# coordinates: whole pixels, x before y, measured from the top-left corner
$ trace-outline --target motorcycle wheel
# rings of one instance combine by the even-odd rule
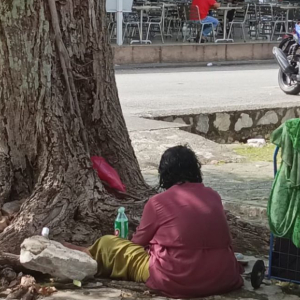
[[[295,45],[295,42],[292,37],[288,37],[288,38],[283,39],[279,45],[278,48],[282,50],[286,55],[288,55],[290,48],[294,43]]]
[[[278,80],[279,85],[280,87],[283,92],[289,95],[298,95],[300,92],[300,87],[299,83],[292,80],[287,75],[283,73],[281,69],[279,69]]]

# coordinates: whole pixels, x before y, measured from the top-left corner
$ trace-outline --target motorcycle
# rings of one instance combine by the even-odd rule
[[[279,46],[273,48],[273,53],[278,64],[280,68],[278,75],[278,82],[281,90],[287,94],[292,95],[298,95],[300,92],[300,23],[296,24],[294,32],[284,36]]]

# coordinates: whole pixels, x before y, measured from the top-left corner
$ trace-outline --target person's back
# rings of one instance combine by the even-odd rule
[[[200,183],[187,183],[176,185],[166,191],[150,199],[147,207],[157,227],[157,231],[150,242],[150,277],[146,284],[152,289],[162,291],[165,295],[178,298],[209,296],[213,294],[222,294],[236,289],[242,286],[243,282],[240,276],[240,268],[231,248],[231,240],[227,223],[219,195],[211,189]],[[140,236],[136,236],[133,241],[138,241]]]
[[[193,0],[192,2],[192,6],[198,6],[199,11],[201,20],[203,20],[209,15],[209,11],[210,9],[219,7],[218,2],[217,4],[216,0]]]
[[[154,201],[157,209],[157,216],[162,222],[154,237],[162,245],[167,246],[173,246],[175,243],[182,247],[194,249],[219,248],[230,245],[231,240],[220,197],[216,192],[200,183],[183,183],[175,186],[151,199],[150,201]],[[209,235],[220,235],[219,239],[212,239]]]

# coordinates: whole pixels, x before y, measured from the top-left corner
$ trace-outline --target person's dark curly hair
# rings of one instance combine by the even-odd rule
[[[159,183],[159,187],[164,189],[168,189],[174,185],[181,184],[186,182],[197,183],[202,183],[201,165],[196,156],[193,150],[192,150],[186,146],[177,146],[167,149],[162,156],[158,170],[160,178]]]

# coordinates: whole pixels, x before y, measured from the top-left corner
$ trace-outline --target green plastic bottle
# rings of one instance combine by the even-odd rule
[[[115,221],[114,230],[115,228],[115,236],[117,236],[121,238],[128,239],[128,219],[125,213],[125,209],[124,207],[120,207],[118,210],[118,215]]]

